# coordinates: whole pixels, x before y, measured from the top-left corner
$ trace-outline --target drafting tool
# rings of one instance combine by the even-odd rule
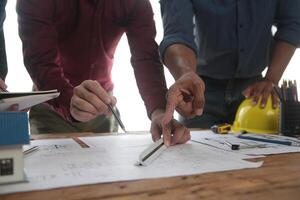
[[[37,146],[24,146],[23,154],[26,155],[27,155],[39,149],[39,147]]]
[[[240,145],[238,144],[233,144],[227,141],[224,141],[224,145],[225,144],[231,148],[231,150],[239,150],[240,149]]]
[[[138,166],[146,166],[148,165],[154,160],[166,149],[167,149],[167,146],[164,145],[163,140],[162,138],[156,142],[146,149],[140,154],[139,159],[136,163],[135,165]]]
[[[282,145],[295,146],[300,146],[300,140],[297,140],[299,139],[283,136],[270,135],[262,134],[254,134],[250,133],[248,134],[244,134],[238,135],[238,138],[250,140],[258,141],[262,142],[278,144]]]
[[[246,142],[240,142],[240,148],[239,146],[240,151],[242,149],[259,148],[267,148],[269,145],[265,143],[254,141],[253,141],[249,140],[249,142],[251,141],[251,143]]]
[[[244,140],[236,137],[237,136],[225,136],[221,135],[213,138],[206,138],[204,137],[199,140],[199,139],[192,140],[190,141],[213,147],[218,149],[227,150],[225,151],[229,150],[227,147],[230,147],[230,151],[231,150],[235,150],[233,151],[246,149],[263,148],[267,148],[268,146],[268,144],[260,142],[248,140]],[[226,148],[223,147],[225,144]]]
[[[107,104],[107,105],[109,109],[112,113],[118,122],[118,123],[124,132],[126,133],[126,130],[124,125],[119,117],[116,113],[115,111],[110,104]]]
[[[191,139],[190,141],[192,142],[201,144],[209,146],[215,148],[223,150],[225,149],[218,147],[211,144],[208,144],[208,143],[195,140]]]

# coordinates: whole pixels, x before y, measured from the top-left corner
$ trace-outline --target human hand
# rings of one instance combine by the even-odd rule
[[[7,86],[4,81],[0,78],[0,90],[2,91],[6,91],[7,87]]]
[[[73,95],[71,99],[70,108],[70,112],[73,118],[77,120],[82,122],[86,122],[98,116],[103,114],[108,115],[112,115],[107,105],[108,104],[115,106],[116,104],[116,98],[108,94],[97,81],[91,80],[86,80],[72,90],[74,91]]]
[[[266,106],[268,98],[271,94],[272,104],[273,108],[276,108],[278,105],[278,98],[274,90],[274,85],[272,81],[268,80],[265,80],[258,82],[251,85],[243,91],[243,95],[247,98],[252,98],[252,102],[254,106],[255,105],[256,105],[261,97],[260,107],[263,108]]]
[[[0,91],[7,92],[7,86],[4,81],[0,78]],[[19,109],[19,105],[18,104],[14,104],[10,106],[7,110],[8,111],[18,111]]]
[[[168,122],[164,119],[166,113],[162,110],[157,110],[153,112],[151,117],[152,119],[151,127],[150,132],[151,132],[153,141],[157,141],[158,140],[163,136],[164,145],[169,146],[177,144],[182,144],[187,142],[191,138],[189,129],[188,129],[177,121],[177,120],[173,119]]]
[[[202,115],[205,101],[204,94],[205,89],[205,85],[203,81],[197,74],[193,72],[189,72],[180,77],[170,88],[167,94],[167,103],[166,108],[165,119],[168,123],[173,118],[174,110],[176,109],[178,113],[187,118],[192,118],[198,115]]]
[[[11,111],[14,112],[19,111],[19,105],[18,104],[14,104],[10,106],[7,111]],[[27,112],[29,110],[23,110],[23,112]]]

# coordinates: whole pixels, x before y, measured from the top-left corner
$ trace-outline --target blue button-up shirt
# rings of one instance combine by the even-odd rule
[[[300,0],[197,0],[161,0],[161,6],[164,28],[164,38],[160,46],[160,53],[163,56],[166,49],[173,44],[183,44],[194,50],[198,56],[198,65],[197,69],[199,74],[213,78],[220,79],[245,78],[260,75],[270,62],[274,41],[279,40],[287,42],[297,47],[300,47]],[[277,29],[272,30],[273,24]]]
[[[5,8],[7,1],[5,0],[0,0],[0,78],[4,80],[6,76],[7,72],[7,61],[6,57],[5,42],[4,36],[3,25],[5,18]]]

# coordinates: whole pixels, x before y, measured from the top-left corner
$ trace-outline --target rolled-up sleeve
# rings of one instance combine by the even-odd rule
[[[160,45],[160,53],[163,61],[164,53],[168,47],[174,44],[182,44],[188,47],[197,52],[197,47],[195,43],[194,30],[194,11],[193,6],[190,0],[161,0],[161,10],[164,29],[164,37]]]
[[[279,0],[278,7],[277,6],[276,20],[275,20],[277,28],[277,31],[275,35],[275,39],[277,40],[281,40],[289,43],[299,48],[300,46],[300,1],[298,0]]]

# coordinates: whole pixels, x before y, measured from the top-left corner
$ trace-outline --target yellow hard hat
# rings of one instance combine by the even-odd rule
[[[264,109],[260,107],[260,102],[259,102],[255,105],[252,104],[252,99],[246,99],[242,102],[237,111],[234,123],[232,127],[232,131],[235,132],[245,132],[243,131],[254,133],[261,133],[278,134],[279,128],[279,119],[280,111],[278,106],[275,110],[272,106],[272,101],[270,96]]]

